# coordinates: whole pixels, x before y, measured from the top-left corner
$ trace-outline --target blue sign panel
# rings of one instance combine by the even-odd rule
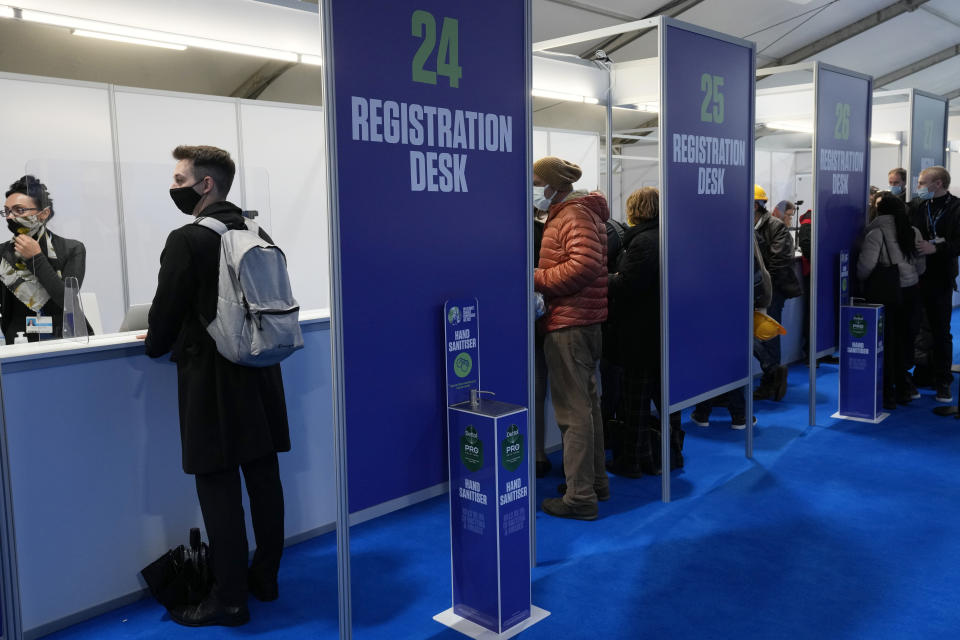
[[[665,106],[661,109],[664,163],[663,225],[667,230],[668,317],[669,391],[671,405],[748,377],[752,304],[750,282],[753,197],[754,111],[754,50],[752,43],[727,41],[669,23],[663,30],[664,69],[661,77]],[[710,367],[702,366],[709,353]]]
[[[851,75],[817,65],[816,139],[815,158],[816,184],[816,208],[813,222],[817,238],[817,332],[815,344],[817,353],[832,352],[837,346],[837,325],[840,273],[840,252],[851,248],[865,223],[868,190],[870,117],[872,101],[870,79],[856,75]]]
[[[334,95],[329,103],[335,110],[336,128],[330,162],[337,170],[338,237],[332,238],[340,264],[340,320],[351,512],[444,483],[447,477],[443,423],[446,400],[441,315],[444,300],[475,294],[484,304],[485,330],[492,336],[479,351],[487,373],[483,383],[501,399],[526,405],[528,300],[531,285],[527,268],[530,188],[526,178],[530,163],[526,153],[528,96],[525,78],[525,2],[465,3],[394,0],[331,0]]]
[[[946,133],[947,103],[945,99],[914,93],[911,137],[909,141],[910,159],[910,193],[915,196],[920,172],[932,166],[945,166],[946,151]]]
[[[448,410],[450,482],[451,543],[453,612],[498,634],[528,618],[531,612],[530,587],[528,457],[527,413],[524,408],[493,401],[483,401],[478,409],[470,409],[468,403]]]
[[[444,307],[447,400],[448,405],[458,404],[470,400],[470,389],[479,389],[479,325],[477,300],[474,298],[447,302]]]
[[[839,294],[838,303],[841,308],[850,304],[850,279],[849,275],[850,263],[849,265],[850,253],[848,250],[842,250],[839,256],[839,281],[838,286]]]
[[[874,420],[880,418],[882,409],[884,309],[882,305],[842,306],[841,313],[841,336],[838,416]]]

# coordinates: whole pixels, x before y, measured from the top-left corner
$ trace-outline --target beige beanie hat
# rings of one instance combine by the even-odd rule
[[[579,166],[557,157],[549,156],[537,160],[533,166],[533,173],[559,192],[571,190],[573,183],[580,179],[582,172]]]

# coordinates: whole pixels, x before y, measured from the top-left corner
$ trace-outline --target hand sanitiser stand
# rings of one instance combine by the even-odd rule
[[[527,411],[524,407],[481,397],[479,377],[479,345],[477,300],[449,301],[444,310],[447,363],[448,440],[451,552],[452,607],[433,617],[439,622],[472,638],[488,640],[509,638],[546,617],[549,613],[531,604],[530,549],[529,445]]]

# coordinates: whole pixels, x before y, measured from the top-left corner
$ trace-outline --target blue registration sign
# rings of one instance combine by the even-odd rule
[[[927,95],[914,91],[912,96],[913,106],[909,143],[910,155],[910,184],[911,194],[915,195],[920,172],[932,166],[944,166],[946,154],[947,120],[948,104],[946,100],[940,97]]]
[[[333,271],[332,336],[341,343],[334,353],[344,378],[335,385],[343,391],[350,512],[360,511],[394,499],[442,486],[447,480],[444,415],[447,404],[440,320],[443,301],[468,292],[484,301],[485,328],[496,337],[475,351],[456,349],[463,383],[472,377],[465,360],[484,358],[485,383],[500,399],[526,405],[530,279],[527,262],[530,249],[530,161],[527,155],[529,89],[523,60],[530,56],[526,33],[526,2],[463,3],[401,0],[325,0],[330,7],[328,31],[332,88],[325,100],[331,111],[330,151]]]
[[[817,113],[815,144],[816,200],[813,223],[816,236],[816,351],[818,356],[833,352],[837,345],[838,335],[837,326],[840,274],[840,252],[851,248],[864,225],[867,203],[869,166],[869,141],[872,98],[871,89],[872,82],[869,78],[818,64],[816,81]]]
[[[749,375],[750,332],[752,305],[751,288],[754,131],[754,44],[667,20],[663,28],[664,68],[661,78],[665,109],[661,107],[663,178],[661,234],[665,229],[668,288],[660,295],[668,304],[667,342],[669,369],[669,401],[671,406],[733,384],[745,384]],[[703,367],[704,353],[710,353],[710,367]],[[709,329],[702,313],[709,308]]]

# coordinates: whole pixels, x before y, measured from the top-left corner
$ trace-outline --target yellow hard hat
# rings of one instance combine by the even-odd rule
[[[785,328],[773,318],[759,311],[754,310],[754,333],[755,337],[762,341],[770,340],[780,335],[786,335],[787,332]]]
[[[765,201],[768,200],[767,194],[763,188],[755,183],[755,200],[761,200]]]

